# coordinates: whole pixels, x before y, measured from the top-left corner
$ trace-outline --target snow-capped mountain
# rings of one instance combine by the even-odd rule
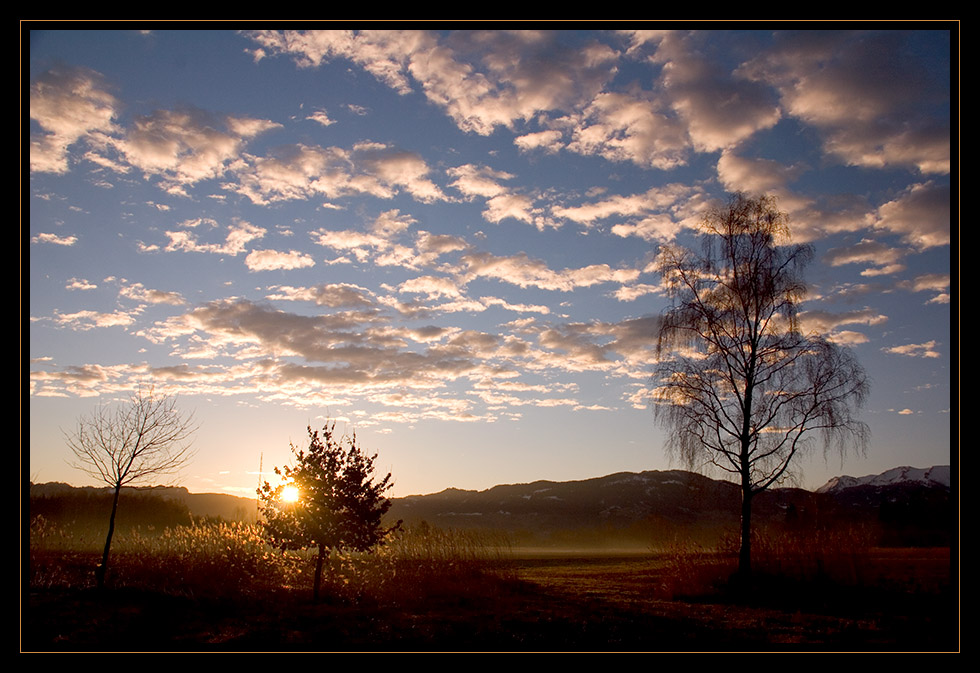
[[[894,468],[883,473],[856,478],[851,476],[841,476],[833,478],[815,491],[819,493],[838,493],[846,489],[863,486],[880,487],[891,486],[904,483],[911,484],[915,483],[928,486],[943,486],[950,489],[950,466],[943,465],[926,468],[915,468],[907,466]]]

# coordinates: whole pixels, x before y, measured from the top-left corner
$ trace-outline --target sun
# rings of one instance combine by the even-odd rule
[[[286,485],[283,489],[280,495],[280,500],[287,503],[293,503],[298,501],[299,497],[299,491],[297,487],[290,485]]]

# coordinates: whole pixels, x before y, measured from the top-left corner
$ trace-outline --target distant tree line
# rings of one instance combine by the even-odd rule
[[[31,496],[29,502],[29,512],[31,519],[39,515],[51,522],[59,525],[78,529],[97,528],[103,531],[113,506],[113,493],[76,491],[52,495]],[[116,527],[126,532],[137,527],[147,528],[151,526],[157,529],[191,524],[193,519],[186,504],[179,501],[166,499],[150,494],[122,492],[119,497],[119,509],[116,520]]]

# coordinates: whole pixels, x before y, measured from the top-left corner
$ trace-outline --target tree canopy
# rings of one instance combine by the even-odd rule
[[[671,305],[663,314],[659,333],[656,404],[657,417],[670,434],[667,449],[692,467],[713,466],[736,477],[742,488],[742,534],[740,570],[747,574],[750,569],[750,521],[752,497],[789,476],[795,460],[820,436],[825,449],[844,452],[852,443],[863,451],[869,430],[855,415],[870,390],[866,374],[851,352],[815,332],[803,332],[798,310],[808,291],[802,273],[814,254],[809,245],[790,244],[786,215],[778,210],[773,196],[752,198],[737,192],[723,208],[711,211],[701,223],[701,252],[674,246],[661,247],[657,262]]]
[[[367,551],[381,543],[400,523],[388,528],[382,525],[382,518],[392,504],[385,494],[393,485],[390,473],[374,482],[374,464],[377,456],[364,453],[357,444],[356,436],[337,436],[334,423],[327,423],[321,433],[308,427],[309,445],[305,450],[290,444],[295,464],[274,470],[285,481],[274,487],[265,481],[258,491],[263,518],[262,525],[271,544],[282,549],[316,548],[318,552],[314,582],[314,598],[318,597],[324,559],[334,550]],[[294,489],[292,498],[283,499],[286,489]]]

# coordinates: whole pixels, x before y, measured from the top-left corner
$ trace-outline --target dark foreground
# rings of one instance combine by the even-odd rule
[[[662,564],[643,556],[560,556],[502,561],[499,571],[461,582],[449,582],[439,590],[402,598],[324,598],[313,604],[306,590],[296,589],[274,595],[211,598],[186,596],[129,588],[114,588],[100,594],[91,588],[50,588],[25,592],[20,645],[24,652],[73,651],[492,651],[496,652],[609,651],[959,651],[958,593],[948,585],[949,550],[928,550],[893,554],[880,562],[881,576],[850,585],[762,577],[751,587],[722,586],[676,596],[694,581],[689,578],[673,587],[665,584]]]

